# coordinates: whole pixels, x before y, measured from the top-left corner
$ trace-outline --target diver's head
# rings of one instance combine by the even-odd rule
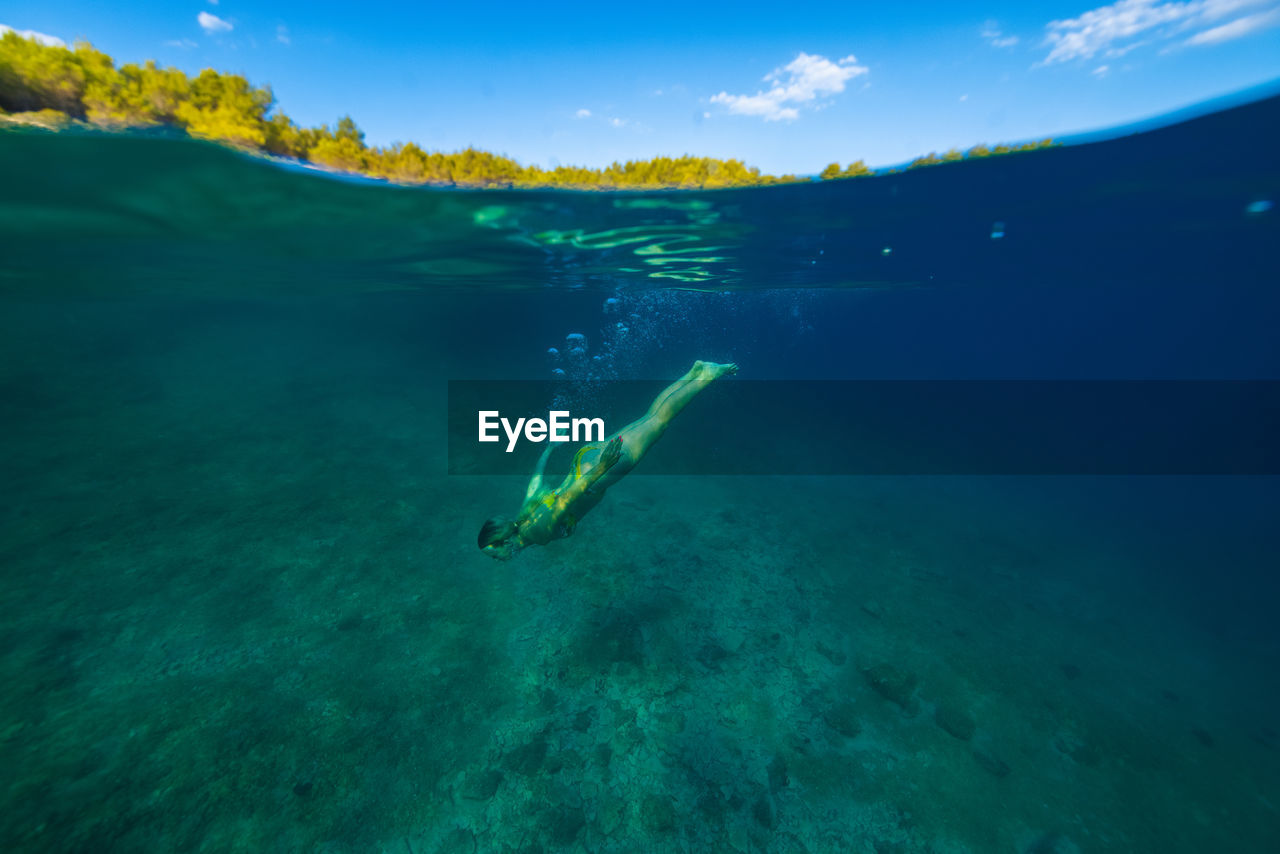
[[[507,560],[513,556],[518,547],[518,525],[514,521],[502,516],[493,516],[485,522],[478,536],[478,546],[485,553],[499,560]]]

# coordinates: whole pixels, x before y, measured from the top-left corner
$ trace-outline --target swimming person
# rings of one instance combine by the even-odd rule
[[[508,560],[519,550],[530,545],[543,545],[572,534],[577,522],[599,502],[608,488],[629,472],[665,431],[672,418],[716,378],[738,371],[737,365],[697,361],[687,373],[659,394],[645,415],[623,428],[603,443],[586,445],[577,451],[569,472],[558,488],[552,489],[543,487],[543,470],[554,445],[549,444],[541,456],[527,489],[523,505],[515,521],[499,515],[488,519],[480,531],[477,544],[487,554],[501,560]]]

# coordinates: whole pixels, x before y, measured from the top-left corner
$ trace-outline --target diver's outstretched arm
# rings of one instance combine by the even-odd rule
[[[527,487],[525,499],[526,503],[538,496],[542,491],[542,484],[546,465],[552,452],[556,448],[558,443],[548,442],[547,446],[541,454],[532,476]]]

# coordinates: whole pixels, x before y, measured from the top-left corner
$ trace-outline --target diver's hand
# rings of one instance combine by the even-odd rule
[[[601,471],[609,470],[620,459],[622,450],[622,441],[620,437],[614,437],[605,447],[602,451],[600,459]]]

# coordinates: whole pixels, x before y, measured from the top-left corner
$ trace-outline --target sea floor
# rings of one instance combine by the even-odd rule
[[[69,352],[22,360],[14,343],[4,384],[6,492],[0,510],[1,767],[0,848],[11,851],[738,852],[1172,852],[1280,850],[1280,736],[1275,719],[1280,642],[1256,594],[1223,591],[1276,556],[1249,544],[1248,524],[1215,551],[1213,535],[1180,529],[1142,504],[1181,493],[1189,503],[1220,504],[1242,489],[1237,481],[903,478],[627,478],[567,539],[499,564],[478,552],[474,536],[485,516],[517,505],[524,484],[511,478],[446,477],[432,418],[439,390],[427,382],[415,393],[328,337],[267,351],[271,335],[236,334],[123,344],[89,336]]]

